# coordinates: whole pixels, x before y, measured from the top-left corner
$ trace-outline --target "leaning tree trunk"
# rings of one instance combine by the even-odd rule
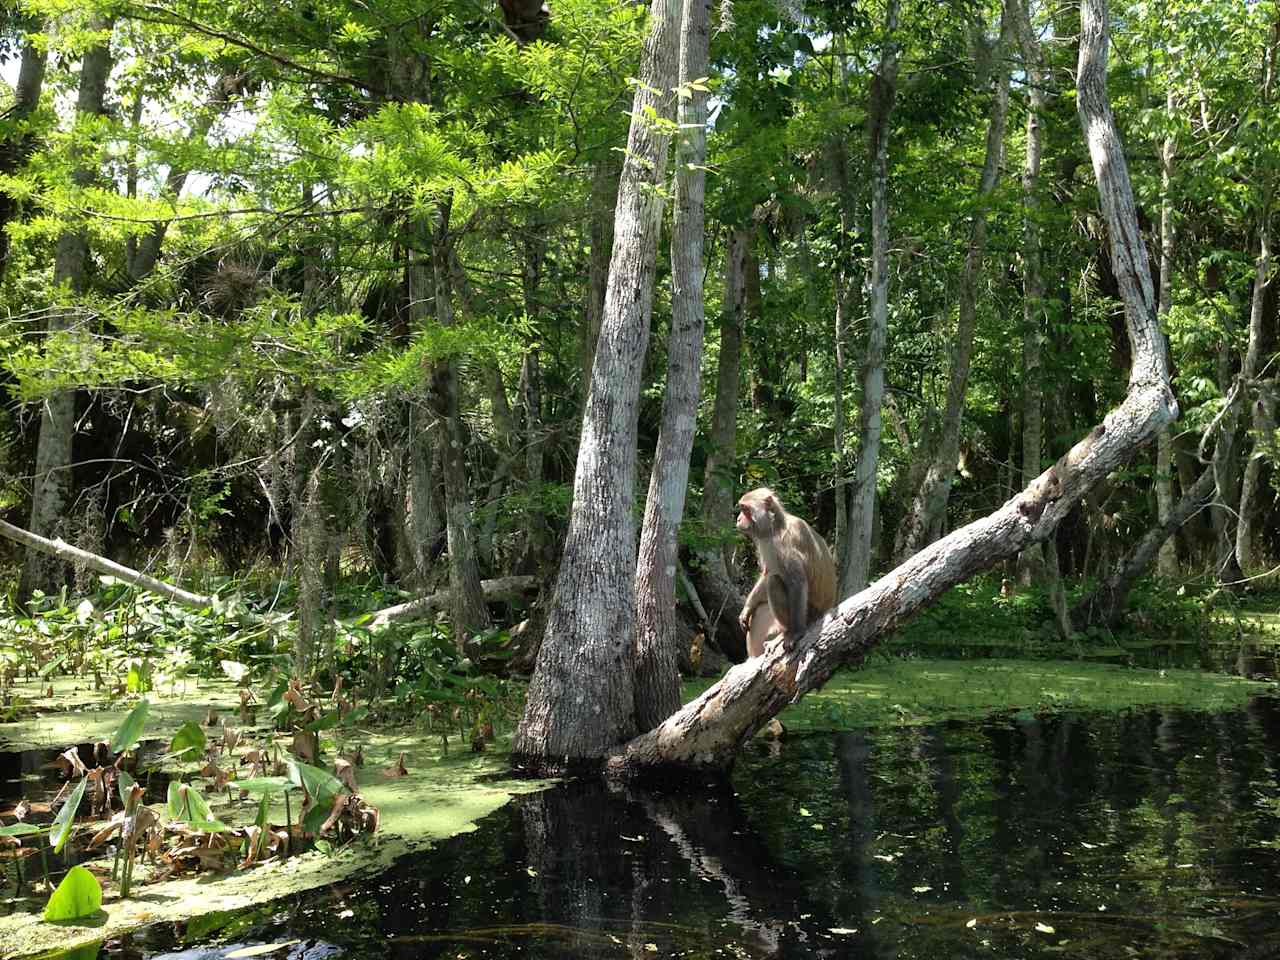
[[[1119,282],[1133,359],[1126,397],[1092,431],[1032,484],[992,514],[955,531],[921,551],[856,596],[846,600],[787,651],[779,645],[728,672],[725,678],[655,729],[618,748],[609,758],[609,772],[621,777],[727,768],[743,743],[773,715],[800,696],[824,683],[839,666],[858,662],[887,633],[951,587],[1038,542],[1043,542],[1090,488],[1123,464],[1177,414],[1156,316],[1154,294],[1125,161],[1106,94],[1107,37],[1105,0],[1083,0],[1077,103],[1084,134],[1093,163],[1116,274]]]
[[[76,390],[59,388],[44,400],[38,436],[29,530],[37,536],[49,538],[63,519],[70,492]],[[76,110],[76,125],[105,113],[104,99],[112,63],[109,42],[112,20],[93,20],[90,29],[107,32],[108,40],[86,51],[82,63]],[[74,299],[85,292],[90,259],[87,230],[75,226],[61,234],[56,247],[53,278],[53,287],[67,290]],[[21,578],[20,593],[28,597],[36,588],[55,593],[65,576],[65,565],[35,550],[27,550]],[[75,334],[78,304],[72,302],[51,311],[47,328],[48,335]],[[77,188],[88,188],[97,177],[97,165],[78,155],[71,175]]]
[[[636,578],[635,713],[639,730],[651,729],[680,707],[678,635],[675,618],[675,575],[678,563],[676,536],[683,514],[699,397],[705,316],[702,290],[704,221],[706,93],[705,84],[709,58],[709,0],[684,0],[680,45],[678,125],[681,132],[676,144],[675,194],[671,246],[672,280],[672,318],[668,349],[668,371],[661,424],[641,534]]]
[[[1177,530],[1209,501],[1214,491],[1214,476],[1212,467],[1207,467],[1196,482],[1169,513],[1167,517],[1145,533],[1100,582],[1093,592],[1076,606],[1071,615],[1073,622],[1082,627],[1101,625],[1110,627],[1118,624],[1124,615],[1129,594],[1134,584],[1151,566],[1161,547]]]
[[[731,525],[736,483],[736,440],[737,410],[740,393],[743,314],[745,307],[745,269],[748,248],[753,241],[754,227],[750,224],[732,227],[725,257],[725,285],[719,324],[719,344],[717,382],[704,469],[701,519],[707,534],[727,533],[736,536]],[[713,543],[698,550],[695,571],[699,591],[714,627],[714,644],[725,654],[738,660],[745,659],[746,640],[736,618],[744,600],[730,572],[729,544]]]
[[[615,237],[603,318],[583,420],[574,485],[574,498],[561,565],[548,614],[546,632],[512,749],[518,759],[534,769],[549,770],[598,756],[635,732],[634,675],[629,666],[634,626],[635,523],[632,514],[636,469],[636,444],[640,386],[648,342],[669,133],[666,120],[673,114],[671,92],[677,72],[677,38],[682,4],[677,0],[654,0],[635,94],[630,132],[616,208]]]
[[[446,356],[435,363],[429,392],[434,410],[442,427],[440,440],[448,549],[454,637],[459,649],[467,638],[489,628],[492,624],[482,590],[476,552],[474,524],[465,454],[467,442],[460,411],[460,394],[454,358]],[[452,201],[447,199],[440,204],[440,221],[431,239],[431,252],[434,275],[434,299],[436,320],[443,327],[453,326],[450,217]]]
[[[992,55],[992,69],[998,72],[990,111],[986,142],[986,154],[970,230],[969,243],[959,291],[958,320],[952,350],[950,374],[939,438],[936,447],[923,448],[918,455],[930,458],[930,464],[898,531],[895,546],[895,557],[899,563],[930,541],[943,522],[958,458],[961,427],[976,324],[978,287],[985,249],[988,203],[999,177],[1009,93],[1009,71],[1004,59],[1014,20],[1010,7],[1019,0],[1007,0],[1001,19],[1001,33]]]
[[[872,75],[867,126],[867,134],[871,175],[871,228],[870,303],[866,351],[861,370],[861,403],[859,412],[858,457],[850,498],[847,561],[843,568],[839,596],[844,597],[863,590],[869,582],[876,503],[877,482],[884,390],[884,368],[887,338],[889,268],[888,145],[898,69],[896,30],[900,4],[897,0],[890,0],[887,6],[878,70]]]

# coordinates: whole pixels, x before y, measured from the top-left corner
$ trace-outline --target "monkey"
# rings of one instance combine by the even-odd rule
[[[826,542],[804,520],[788,513],[776,495],[769,488],[760,488],[743,495],[738,504],[737,529],[751,539],[756,547],[760,573],[744,604],[738,621],[747,634],[748,657],[760,656],[767,641],[781,636],[785,650],[835,604],[836,578],[834,560]]]

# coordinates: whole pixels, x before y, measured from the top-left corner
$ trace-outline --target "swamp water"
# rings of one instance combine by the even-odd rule
[[[220,958],[246,945],[283,944],[268,956],[293,958],[528,957],[907,957],[1280,958],[1280,698],[1258,696],[1242,710],[1210,714],[1172,710],[1003,716],[980,722],[806,735],[748,745],[727,789],[688,790],[674,796],[610,791],[596,783],[576,783],[517,799],[466,834],[409,857],[377,877],[336,884],[241,912],[164,925],[70,954],[79,957]]]

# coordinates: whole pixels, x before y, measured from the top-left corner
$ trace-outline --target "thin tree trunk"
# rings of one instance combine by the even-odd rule
[[[1221,391],[1230,398],[1223,413],[1219,435],[1213,451],[1212,460],[1216,489],[1213,509],[1210,513],[1214,531],[1214,570],[1217,583],[1233,590],[1243,578],[1236,553],[1236,524],[1239,513],[1240,481],[1240,469],[1237,460],[1239,451],[1241,419],[1237,388],[1233,388],[1230,340],[1225,337],[1218,345],[1217,378]]]
[[[72,389],[54,391],[43,403],[37,446],[29,531],[38,536],[49,538],[63,520],[73,480],[71,472],[76,391]],[[76,123],[105,114],[105,95],[112,62],[109,40],[86,51],[82,63],[76,110]],[[90,261],[87,230],[74,226],[60,236],[56,246],[53,285],[76,297],[85,292]],[[20,585],[21,596],[28,596],[37,589],[55,593],[65,577],[65,565],[35,550],[27,550]],[[76,308],[72,303],[51,311],[47,329],[48,335],[76,335]],[[77,187],[87,188],[97,177],[96,165],[77,161],[71,174]],[[110,34],[113,20],[94,19],[90,28]]]
[[[544,459],[542,373],[537,339],[526,347],[522,362],[520,381],[520,392],[525,460],[525,479],[529,493],[536,493],[543,485]],[[546,251],[545,224],[540,217],[534,216],[528,226],[524,243],[525,253],[522,285],[526,315],[534,328],[534,338],[540,336],[538,321],[541,311],[539,294]],[[528,518],[525,530],[525,542],[518,568],[523,572],[536,572],[544,567],[551,536],[545,517],[538,514]]]
[[[1235,547],[1236,560],[1243,575],[1257,571],[1262,565],[1257,543],[1261,517],[1261,480],[1266,454],[1266,442],[1271,436],[1267,404],[1259,392],[1257,380],[1262,364],[1264,336],[1265,303],[1271,254],[1269,225],[1270,204],[1264,201],[1259,226],[1259,251],[1251,302],[1248,344],[1240,375],[1243,388],[1251,399],[1249,403],[1252,449],[1246,461],[1241,481]]]
[[[658,727],[615,750],[608,760],[608,773],[618,777],[668,776],[673,770],[700,772],[728,768],[742,744],[784,706],[827,681],[837,668],[860,662],[881,637],[957,583],[1022,551],[1030,542],[1044,542],[1089,489],[1126,461],[1177,414],[1155,311],[1155,301],[1125,161],[1106,94],[1107,25],[1104,0],[1083,0],[1077,104],[1109,231],[1114,268],[1120,287],[1132,357],[1129,385],[1124,399],[1093,430],[1028,488],[988,516],[949,534],[841,605],[786,651],[781,644],[740,666]]]
[[[584,403],[588,392],[595,353],[601,327],[614,237],[614,223],[621,170],[614,152],[610,151],[594,164],[590,204],[591,213],[589,271],[589,279],[581,355],[583,391]]]
[[[1214,482],[1213,470],[1210,466],[1204,470],[1198,480],[1184,495],[1170,512],[1168,517],[1146,532],[1138,541],[1114,566],[1090,595],[1079,603],[1072,613],[1072,619],[1082,626],[1100,625],[1113,626],[1120,622],[1125,612],[1128,596],[1135,582],[1150,567],[1160,548],[1187,520],[1206,505],[1213,494]]]
[[[453,357],[445,357],[435,363],[429,392],[434,410],[441,424],[442,474],[445,498],[445,517],[449,556],[450,585],[453,597],[451,610],[455,641],[459,649],[467,638],[490,628],[492,623],[482,591],[475,544],[474,520],[465,454],[467,443],[460,410],[460,392]],[[439,205],[439,222],[431,237],[435,314],[436,322],[448,328],[454,324],[451,264],[453,239],[449,230],[452,201],[449,197]]]
[[[685,0],[680,35],[679,100],[671,258],[672,276],[672,317],[668,348],[668,370],[662,417],[642,527],[636,576],[635,713],[639,730],[651,729],[680,707],[678,637],[675,615],[675,575],[678,564],[676,535],[683,515],[699,398],[705,317],[703,285],[706,90],[691,87],[706,80],[709,58],[710,0]]]
[[[1039,217],[1040,170],[1043,150],[1041,120],[1046,111],[1049,78],[1038,41],[1033,32],[1027,0],[1016,0],[1009,9],[1015,18],[1015,30],[1028,80],[1029,106],[1026,123],[1026,156],[1022,182],[1023,207],[1023,371],[1021,461],[1022,486],[1029,485],[1042,470],[1043,426],[1042,409],[1044,385],[1041,361],[1047,326]],[[1025,587],[1046,575],[1044,552],[1040,544],[1035,544],[1018,557],[1018,579]]]
[[[1168,314],[1172,304],[1172,278],[1175,241],[1171,187],[1176,143],[1171,133],[1162,145],[1161,158],[1162,186],[1160,216],[1161,250],[1158,313],[1162,318]],[[1158,433],[1155,481],[1158,521],[1162,525],[1167,522],[1174,508],[1172,476],[1173,472],[1172,457],[1173,438],[1171,429],[1167,428]],[[1162,577],[1171,579],[1177,577],[1179,572],[1176,537],[1170,536],[1163,541],[1159,550],[1157,572]],[[1175,114],[1175,98],[1171,88],[1166,95],[1166,114],[1171,120]]]
[[[725,258],[725,286],[719,324],[719,342],[717,384],[703,475],[702,522],[709,535],[724,531],[727,537],[737,537],[731,525],[735,497],[737,408],[740,394],[742,329],[745,298],[745,264],[754,233],[753,224],[735,226],[731,231]],[[745,638],[736,620],[743,598],[729,571],[730,544],[714,544],[698,551],[698,563],[694,571],[716,630],[714,641],[721,651],[739,660],[745,657]]]
[[[962,420],[976,324],[978,287],[985,249],[987,221],[987,203],[998,181],[1008,103],[1009,73],[1005,58],[1014,18],[1009,9],[1017,0],[1008,0],[1002,14],[1000,35],[992,55],[993,68],[997,73],[986,138],[986,155],[977,196],[977,206],[971,222],[969,243],[959,291],[958,320],[952,351],[950,375],[939,439],[924,479],[898,531],[895,554],[899,562],[917,551],[942,525],[957,464]],[[925,448],[921,453],[928,457],[933,451]]]
[[[669,135],[666,125],[650,123],[648,116],[669,117],[673,114],[670,91],[677,75],[677,45],[682,4],[677,0],[654,0],[639,73],[615,219],[615,236],[603,318],[583,420],[570,521],[543,642],[513,746],[514,755],[534,768],[547,771],[600,755],[635,732],[634,674],[629,665],[635,625],[635,526],[632,511],[636,472],[636,443],[641,379],[649,337],[656,259]]]
[[[188,142],[203,141],[217,118],[230,106],[231,98],[239,82],[239,73],[227,73],[218,78],[212,87],[205,107],[198,113],[187,138]],[[150,232],[139,241],[133,255],[129,257],[127,267],[130,279],[136,283],[149,276],[154,269],[170,222],[162,221],[154,224]],[[169,169],[162,195],[174,203],[180,197],[191,172],[189,165],[176,164]]]
[[[861,371],[861,392],[858,435],[858,457],[850,499],[849,544],[838,597],[845,597],[863,590],[869,582],[876,501],[879,452],[883,428],[884,366],[887,342],[889,267],[888,145],[898,69],[896,30],[900,6],[898,0],[888,0],[878,68],[872,77],[867,126],[867,137],[871,174],[871,230],[870,301],[867,344]]]

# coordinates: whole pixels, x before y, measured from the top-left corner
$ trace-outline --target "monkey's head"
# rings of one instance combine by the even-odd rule
[[[737,530],[754,540],[770,538],[780,529],[784,521],[785,511],[775,494],[769,488],[759,488],[743,495],[737,503],[738,511],[736,524]]]

